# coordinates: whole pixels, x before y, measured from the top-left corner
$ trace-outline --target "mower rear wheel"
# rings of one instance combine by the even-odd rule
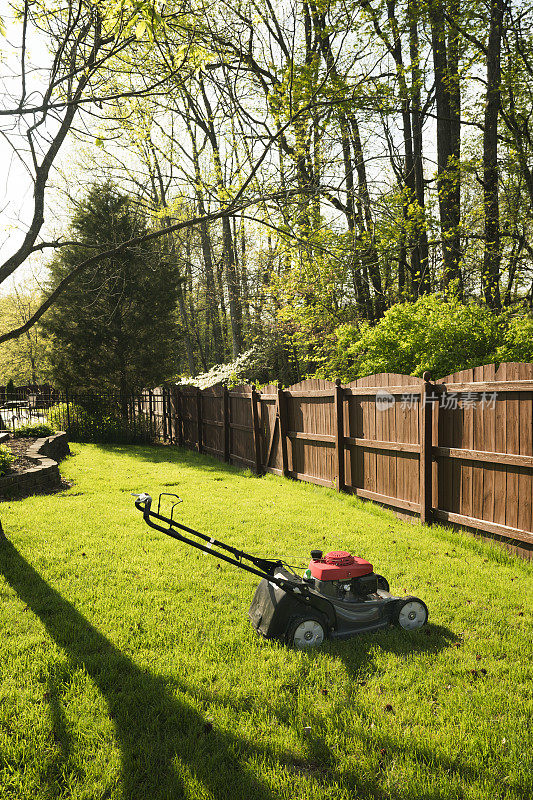
[[[287,631],[287,643],[298,649],[306,649],[320,646],[323,642],[325,638],[325,631],[324,624],[317,617],[311,616],[301,616],[294,619]]]
[[[395,609],[394,622],[405,630],[415,630],[420,628],[427,622],[428,616],[428,609],[424,602],[415,597],[409,596],[400,601]]]
[[[388,592],[390,591],[390,587],[388,581],[382,576],[378,574],[376,575],[377,581],[377,586],[378,590],[382,590]]]

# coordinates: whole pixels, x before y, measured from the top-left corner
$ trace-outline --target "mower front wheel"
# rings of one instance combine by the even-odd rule
[[[298,649],[305,649],[317,647],[321,645],[326,637],[326,633],[324,623],[317,617],[309,615],[296,617],[289,626],[287,630],[286,639],[287,644]]]
[[[396,607],[393,622],[406,630],[415,630],[420,628],[428,621],[428,609],[424,602],[416,597],[408,596],[398,602]]]

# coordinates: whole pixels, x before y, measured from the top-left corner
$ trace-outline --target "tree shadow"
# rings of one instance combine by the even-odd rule
[[[0,571],[19,597],[39,618],[50,636],[68,657],[72,671],[82,669],[88,674],[105,698],[121,750],[123,797],[127,800],[171,800],[185,796],[184,776],[188,774],[194,780],[203,784],[217,798],[248,798],[258,800],[269,800],[273,796],[265,782],[241,765],[246,758],[255,755],[261,760],[269,757],[268,748],[220,731],[185,702],[180,702],[171,692],[167,681],[143,671],[121,652],[54,589],[49,586],[7,539],[0,542]],[[53,735],[59,747],[58,764],[51,764],[51,773],[43,777],[47,783],[56,782],[56,774],[70,757],[69,737],[56,686],[51,682],[47,693],[51,708]]]
[[[246,467],[227,463],[207,453],[202,453],[175,445],[151,444],[144,445],[132,444],[119,445],[115,444],[94,444],[93,446],[106,453],[128,455],[140,461],[145,461],[151,464],[164,463],[183,466],[200,467],[204,470],[242,476],[256,477],[252,472],[246,472]]]
[[[62,681],[58,680],[58,676],[52,672],[48,675],[46,683],[46,692],[43,698],[48,702],[50,717],[52,739],[57,748],[53,758],[44,765],[41,774],[42,781],[47,784],[51,797],[57,788],[63,793],[68,792],[69,784],[67,773],[72,768],[71,759],[71,740],[65,715],[61,700],[61,683],[70,677],[72,670],[67,668],[62,668]]]
[[[372,731],[376,710],[357,699],[357,688],[363,678],[379,671],[374,654],[376,646],[407,660],[415,654],[437,652],[458,642],[458,636],[443,626],[429,625],[430,634],[390,630],[327,644],[321,655],[343,662],[355,688],[348,699],[342,701],[344,714],[351,708],[363,722],[356,735],[368,750],[377,752],[375,774],[351,768],[340,775],[328,735],[317,726],[303,735],[305,757],[250,741],[238,735],[221,732],[178,695],[186,695],[199,705],[226,708],[237,714],[251,712],[248,702],[229,691],[225,693],[193,688],[175,676],[155,676],[141,669],[118,649],[38,574],[8,540],[0,541],[0,571],[24,603],[38,616],[49,635],[70,660],[60,675],[48,675],[47,692],[54,740],[59,750],[41,778],[51,792],[67,787],[65,776],[75,768],[72,763],[71,744],[66,718],[61,703],[61,686],[72,672],[81,669],[92,679],[106,701],[122,756],[122,797],[127,800],[176,800],[187,795],[186,782],[198,782],[218,799],[274,800],[275,795],[257,772],[249,768],[246,761],[269,762],[299,778],[338,783],[341,788],[360,797],[379,800],[391,797],[383,782],[388,760],[410,758],[425,766],[429,775],[450,774],[462,781],[478,782],[483,776],[461,756],[448,757],[435,751],[431,744],[408,738],[403,741],[392,731],[383,730],[378,736]],[[296,685],[294,697],[275,697],[269,704],[269,715],[282,726],[293,727],[299,692]],[[418,795],[420,800],[434,800],[436,794],[429,788]],[[304,655],[310,666],[320,653],[309,652]],[[511,785],[519,794],[521,787]]]
[[[310,725],[305,735],[305,759],[292,759],[292,770],[304,776],[310,776],[327,781],[334,781],[351,796],[376,800],[391,799],[390,789],[386,785],[385,777],[388,764],[408,758],[416,760],[421,768],[438,779],[443,774],[454,776],[463,784],[467,782],[476,783],[483,779],[483,773],[459,754],[455,758],[438,753],[430,741],[406,737],[403,742],[394,730],[381,729],[379,734],[374,733],[376,716],[382,713],[393,716],[398,709],[387,710],[386,696],[379,708],[370,705],[366,706],[357,697],[362,675],[368,678],[379,670],[373,654],[376,646],[405,660],[424,653],[437,653],[444,648],[456,646],[461,638],[445,626],[431,625],[421,631],[412,632],[393,629],[357,636],[349,640],[327,643],[318,651],[311,650],[303,654],[311,669],[314,660],[323,657],[324,651],[332,660],[341,659],[354,685],[353,695],[341,701],[343,708],[332,708],[333,715],[356,713],[362,723],[356,736],[367,751],[375,753],[375,773],[355,768],[339,773],[334,755],[329,745],[330,735],[320,730],[320,724],[314,727],[312,708],[309,718],[301,721]],[[207,704],[215,703],[237,714],[248,711],[246,699],[237,698],[230,692],[213,692],[204,688],[192,690],[198,701]],[[299,703],[297,687],[293,687],[295,696],[274,698],[269,706],[269,715],[281,725],[290,726]],[[418,800],[435,800],[439,795],[429,786],[427,791],[418,790]],[[524,789],[514,782],[509,784],[521,798]],[[169,675],[168,682],[179,687],[180,680]]]

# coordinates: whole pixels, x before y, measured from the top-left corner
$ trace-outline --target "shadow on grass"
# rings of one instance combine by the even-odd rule
[[[375,670],[372,652],[375,644],[406,659],[414,653],[435,652],[452,644],[456,637],[446,628],[431,625],[430,634],[390,631],[374,636],[365,635],[343,643],[332,643],[325,646],[328,657],[343,660],[354,683],[352,697],[342,701],[345,714],[350,707],[363,723],[357,734],[367,750],[376,752],[376,773],[352,769],[340,775],[325,732],[312,729],[305,739],[305,758],[297,758],[289,752],[272,752],[269,747],[217,730],[193,708],[175,696],[183,692],[200,702],[231,708],[235,712],[249,713],[251,707],[233,696],[193,689],[174,677],[157,677],[143,671],[121,652],[38,574],[9,541],[0,541],[0,571],[21,599],[39,618],[50,636],[69,658],[71,671],[81,669],[89,675],[105,699],[114,724],[122,758],[122,797],[126,800],[174,800],[194,793],[193,783],[201,784],[217,799],[274,800],[275,796],[263,780],[245,762],[255,757],[258,763],[269,762],[293,775],[326,782],[336,781],[340,786],[362,798],[384,799],[391,794],[383,785],[387,761],[406,758],[414,759],[427,770],[429,780],[445,772],[463,781],[478,781],[481,776],[459,756],[452,759],[436,753],[430,743],[402,739],[390,732],[375,734],[373,720],[383,709],[364,707],[357,697],[357,687],[362,676]],[[51,791],[60,788],[70,767],[70,738],[60,702],[59,680],[51,674],[47,692],[51,710],[53,736],[60,750],[43,777]],[[273,698],[268,711],[282,726],[294,726],[298,705],[298,689],[295,685],[294,696]],[[433,800],[435,795],[432,789],[417,793],[418,800]],[[309,665],[318,654],[308,652]]]
[[[106,444],[94,444],[93,446],[105,453],[112,454],[123,454],[139,460],[148,462],[152,464],[163,463],[195,467],[200,467],[204,470],[211,471],[218,471],[225,473],[242,476],[248,474],[252,476],[252,472],[246,473],[244,466],[230,464],[210,455],[174,445],[142,445],[134,444],[128,445]]]
[[[341,659],[354,683],[350,697],[332,701],[332,717],[355,715],[359,720],[356,737],[376,767],[374,772],[367,766],[363,769],[351,768],[340,773],[334,756],[328,743],[331,739],[330,733],[322,732],[320,719],[315,727],[312,707],[308,718],[304,715],[300,720],[300,725],[310,725],[305,737],[306,758],[292,760],[292,771],[327,782],[335,781],[351,796],[367,800],[390,800],[391,794],[386,778],[389,767],[406,759],[414,761],[425,776],[424,783],[430,784],[426,790],[406,784],[401,791],[401,796],[423,800],[436,800],[440,795],[440,790],[431,787],[433,777],[437,785],[443,774],[463,787],[469,783],[475,784],[484,778],[484,773],[460,754],[451,757],[436,750],[430,739],[425,740],[419,735],[402,736],[388,726],[382,726],[379,722],[380,716],[393,718],[402,709],[390,707],[384,695],[377,704],[364,705],[358,697],[358,687],[367,682],[361,680],[362,676],[369,677],[379,671],[372,656],[376,646],[405,660],[424,653],[437,653],[443,649],[457,644],[460,640],[451,630],[443,626],[432,625],[423,631],[409,632],[394,629],[358,636],[343,642],[328,643],[320,650],[304,653],[311,669],[312,661],[325,653],[333,659]],[[296,717],[302,714],[297,685],[287,686],[288,693],[272,699],[269,709],[270,716],[283,726],[294,727]],[[248,698],[236,698],[230,693],[212,692],[206,689],[193,689],[198,702],[209,705],[216,704],[238,714],[250,711]],[[509,783],[519,797],[530,800],[517,783]],[[180,684],[174,677],[168,676],[169,684],[179,688]],[[421,698],[421,702],[431,703],[431,698]],[[327,698],[322,697],[322,706],[328,702]],[[334,694],[335,687],[330,687],[330,694]]]
[[[20,598],[39,618],[50,636],[69,658],[72,670],[82,669],[89,675],[105,698],[121,750],[123,797],[127,800],[173,800],[187,795],[184,785],[187,775],[207,788],[217,798],[252,798],[267,800],[273,796],[265,783],[242,765],[246,758],[256,753],[260,761],[269,757],[268,749],[218,731],[197,712],[172,694],[166,681],[142,671],[95,628],[31,567],[8,540],[0,541],[0,570]],[[50,701],[54,738],[60,746],[61,754],[58,758],[68,761],[70,745],[55,686],[49,685],[48,697]],[[50,772],[57,774],[57,764]]]

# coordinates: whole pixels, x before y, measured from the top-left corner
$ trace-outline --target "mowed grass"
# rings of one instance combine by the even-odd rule
[[[152,800],[181,798],[341,800],[360,798],[483,800],[532,797],[532,566],[459,533],[403,523],[385,510],[329,490],[269,476],[260,479],[202,456],[172,448],[76,446],[61,471],[74,485],[62,493],[0,504],[0,514],[9,541],[0,545],[1,642],[0,657],[0,796],[2,800],[133,798]],[[368,558],[389,581],[393,592],[419,595],[429,606],[431,624],[417,633],[393,629],[327,645],[315,652],[299,652],[257,637],[246,615],[257,579],[150,530],[134,507],[130,491],[175,492],[185,499],[177,514],[187,524],[263,556],[280,556],[305,568],[310,549],[346,549]]]

